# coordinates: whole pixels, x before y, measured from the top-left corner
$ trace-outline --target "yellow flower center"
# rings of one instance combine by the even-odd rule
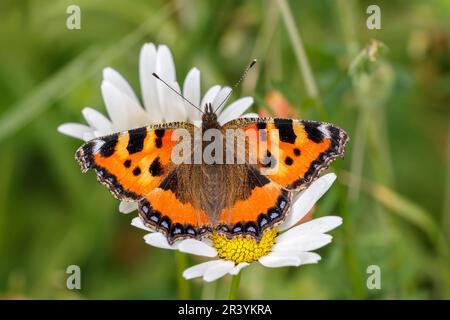
[[[276,229],[270,229],[265,231],[260,241],[258,243],[255,239],[242,236],[229,239],[225,236],[219,235],[215,233],[211,236],[214,248],[218,251],[218,255],[221,259],[234,261],[236,263],[246,262],[250,263],[256,261],[261,257],[267,255],[270,251],[275,242],[275,239],[278,233]]]

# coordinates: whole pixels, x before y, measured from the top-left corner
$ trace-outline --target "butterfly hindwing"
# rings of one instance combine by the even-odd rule
[[[228,237],[240,236],[250,236],[257,239],[261,237],[265,230],[277,225],[284,221],[286,215],[290,207],[293,192],[283,189],[278,185],[259,173],[257,168],[247,165],[247,173],[248,178],[246,181],[245,186],[249,191],[246,197],[238,199],[230,206],[222,210],[218,218],[217,225],[215,229],[218,234],[222,234]]]
[[[331,124],[316,121],[268,118],[240,118],[225,124],[223,128],[241,128],[245,133],[252,132],[257,132],[256,137],[257,147],[264,150],[258,151],[258,168],[262,170],[271,168],[275,169],[267,172],[267,177],[274,182],[286,189],[298,191],[307,187],[311,182],[315,180],[321,171],[327,168],[331,161],[338,157],[343,156],[345,144],[349,141],[345,131]],[[271,141],[275,137],[278,146],[277,150],[271,150]],[[260,148],[261,144],[265,147]]]
[[[164,179],[157,188],[153,189],[145,198],[139,201],[139,214],[144,224],[151,229],[159,231],[166,235],[169,243],[173,243],[176,240],[182,238],[201,238],[211,234],[211,225],[210,218],[204,210],[195,206],[194,202],[191,197],[187,197],[179,194],[184,194],[186,190],[181,190],[186,187],[179,184],[178,173],[179,169],[175,169],[168,175]]]

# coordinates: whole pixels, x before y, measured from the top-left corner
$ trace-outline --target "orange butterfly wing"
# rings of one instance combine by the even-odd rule
[[[219,216],[219,225],[216,229],[218,233],[222,233],[228,236],[233,236],[238,234],[250,235],[259,239],[265,230],[279,224],[284,220],[291,203],[293,191],[298,191],[305,188],[318,176],[320,172],[328,167],[329,163],[337,157],[342,156],[348,139],[347,135],[342,129],[330,124],[314,121],[266,118],[240,118],[224,124],[224,129],[242,129],[249,141],[246,145],[247,162],[250,160],[251,151],[255,156],[256,164],[249,163],[249,169],[257,182],[253,184],[249,197],[236,202],[232,207],[224,209]]]
[[[171,161],[171,152],[177,141],[172,136],[177,128],[185,128],[193,131],[193,125],[186,123],[169,123],[167,124],[150,126],[139,128],[94,139],[86,143],[77,150],[76,157],[84,173],[89,169],[94,169],[100,182],[108,187],[116,198],[127,201],[137,201],[149,194],[173,169],[174,165]]]
[[[251,177],[249,186],[252,190],[247,198],[238,200],[232,207],[224,209],[219,215],[216,230],[217,234],[222,234],[230,238],[237,235],[251,236],[259,240],[266,229],[269,229],[283,222],[288,211],[292,200],[292,192],[283,189],[278,185],[259,173],[256,167],[248,166],[248,170],[247,174]]]
[[[258,162],[257,166],[261,170],[267,169],[267,177],[285,189],[298,191],[305,188],[316,179],[320,172],[327,168],[330,163],[338,157],[343,156],[348,137],[344,130],[334,125],[322,122],[303,120],[268,118],[240,118],[224,124],[224,128],[241,128],[247,136],[255,136],[253,147],[257,148],[256,155]],[[278,146],[276,150],[272,150],[272,142],[275,142],[274,146]]]

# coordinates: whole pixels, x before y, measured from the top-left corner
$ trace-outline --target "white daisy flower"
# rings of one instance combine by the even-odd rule
[[[158,122],[189,121],[198,124],[201,120],[201,113],[190,105],[159,80],[151,74],[154,72],[192,103],[201,108],[207,103],[212,103],[215,110],[226,98],[231,91],[231,87],[223,87],[216,85],[210,88],[202,98],[200,87],[201,72],[196,68],[192,68],[188,73],[184,81],[182,90],[176,79],[175,65],[169,48],[164,45],[155,46],[152,42],[143,46],[140,53],[139,74],[143,106],[129,84],[117,71],[108,67],[103,70],[103,80],[101,86],[102,94],[109,118],[91,107],[84,108],[82,112],[87,124],[73,123],[65,123],[58,127],[58,132],[86,141],[116,132],[124,131]],[[217,112],[219,122],[223,124],[240,116],[257,117],[257,114],[251,113],[243,115],[253,103],[253,97],[245,97],[237,100],[224,109],[224,102]],[[128,213],[137,209],[137,203],[131,202],[121,202],[119,210],[124,213]]]
[[[184,278],[189,279],[200,277],[207,282],[214,281],[227,274],[234,275],[238,274],[242,268],[249,266],[252,262],[258,262],[264,266],[269,267],[297,266],[316,263],[322,258],[312,251],[331,243],[332,237],[327,232],[342,224],[342,218],[335,216],[325,216],[297,225],[300,220],[309,212],[317,201],[331,186],[337,177],[333,172],[319,178],[306,189],[298,194],[294,199],[291,210],[282,224],[266,231],[263,235],[259,243],[250,238],[238,237],[229,240],[225,236],[214,235],[207,239],[202,240],[188,239],[177,241],[171,246],[163,234],[152,230],[144,225],[139,217],[133,219],[132,225],[151,232],[144,237],[147,244],[164,249],[178,250],[185,253],[218,259],[205,262],[186,269],[183,274]]]

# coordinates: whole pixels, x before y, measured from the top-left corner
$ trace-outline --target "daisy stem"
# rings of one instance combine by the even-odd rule
[[[187,258],[188,258],[186,254],[178,251],[176,251],[175,254],[176,264],[177,274],[178,296],[179,299],[185,300],[190,299],[189,285],[187,280],[183,278],[182,274],[185,269],[187,268],[188,264]]]
[[[241,275],[240,271],[238,274],[233,276],[230,288],[228,299],[231,300],[235,300],[237,297],[240,281]]]

